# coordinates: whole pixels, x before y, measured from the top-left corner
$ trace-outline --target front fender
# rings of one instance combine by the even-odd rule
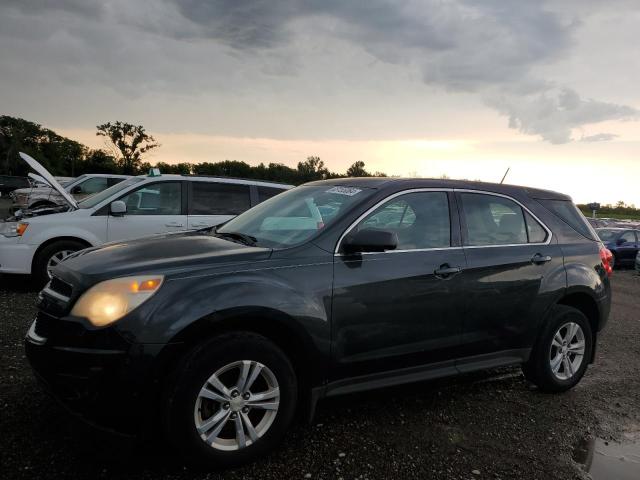
[[[249,320],[260,323],[260,332],[268,332],[272,322],[274,331],[283,327],[302,344],[311,357],[330,357],[330,322],[332,278],[333,266],[330,260],[302,265],[278,265],[274,262],[259,269],[252,269],[250,265],[239,271],[169,279],[152,299],[117,324],[118,332],[139,343],[152,344],[164,344],[182,342],[186,331],[199,322],[205,322],[213,328],[224,321],[227,328],[235,321],[239,323]]]

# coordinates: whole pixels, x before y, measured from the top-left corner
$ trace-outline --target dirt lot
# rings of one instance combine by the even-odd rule
[[[95,431],[71,418],[39,389],[23,355],[22,338],[34,314],[35,293],[19,277],[0,277],[1,347],[0,410],[0,461],[4,478],[128,478],[145,479],[244,478],[341,478],[346,479],[403,478],[525,478],[589,478],[574,458],[579,444],[592,435],[608,440],[640,440],[640,278],[631,271],[616,272],[613,279],[614,303],[609,325],[601,337],[597,363],[590,368],[584,380],[573,391],[558,396],[542,394],[526,384],[518,369],[507,369],[350,396],[323,402],[312,426],[297,425],[282,448],[260,462],[222,474],[187,471],[159,443],[143,445]]]

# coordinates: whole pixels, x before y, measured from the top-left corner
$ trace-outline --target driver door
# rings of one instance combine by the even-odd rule
[[[187,229],[186,200],[186,183],[179,181],[171,181],[146,184],[118,199],[125,203],[128,211],[122,216],[109,215],[107,229],[108,241],[117,241],[138,238],[151,235],[184,231]]]
[[[431,368],[450,369],[451,373],[455,372],[454,361],[459,352],[463,313],[462,284],[466,263],[464,254],[459,245],[459,229],[452,194],[444,191],[418,191],[395,196],[366,216],[350,233],[362,229],[379,229],[396,232],[399,242],[396,250],[353,254],[340,253],[334,257],[334,287],[332,317],[333,355],[334,359],[333,380],[419,366],[422,374]],[[440,274],[445,268],[459,269],[456,273]]]

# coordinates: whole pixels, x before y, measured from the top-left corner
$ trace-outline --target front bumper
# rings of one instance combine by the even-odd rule
[[[37,246],[19,243],[19,237],[6,237],[0,234],[0,273],[25,274],[30,274],[33,259]]]
[[[106,429],[125,434],[134,435],[139,433],[156,408],[160,406],[158,391],[159,379],[153,372],[155,359],[164,346],[130,344],[113,331],[89,332],[80,325],[39,312],[25,338],[25,352],[36,376],[47,390],[67,409],[87,422]]]

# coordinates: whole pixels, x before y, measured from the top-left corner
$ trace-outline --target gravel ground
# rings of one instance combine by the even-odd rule
[[[283,446],[267,458],[245,467],[220,473],[206,473],[187,470],[159,443],[144,445],[96,431],[71,418],[39,389],[24,358],[22,339],[33,316],[36,293],[20,278],[0,276],[1,348],[0,409],[0,460],[4,479],[29,478],[195,479],[200,478],[250,479],[315,478],[335,479],[420,478],[457,479],[482,478],[503,479],[590,478],[573,459],[578,446],[589,436],[619,441],[640,440],[640,379],[637,373],[640,362],[640,278],[631,271],[617,271],[613,276],[614,303],[609,325],[600,339],[597,364],[592,365],[583,381],[573,390],[562,395],[545,395],[526,384],[518,369],[504,369],[322,401],[312,426],[296,425]]]

